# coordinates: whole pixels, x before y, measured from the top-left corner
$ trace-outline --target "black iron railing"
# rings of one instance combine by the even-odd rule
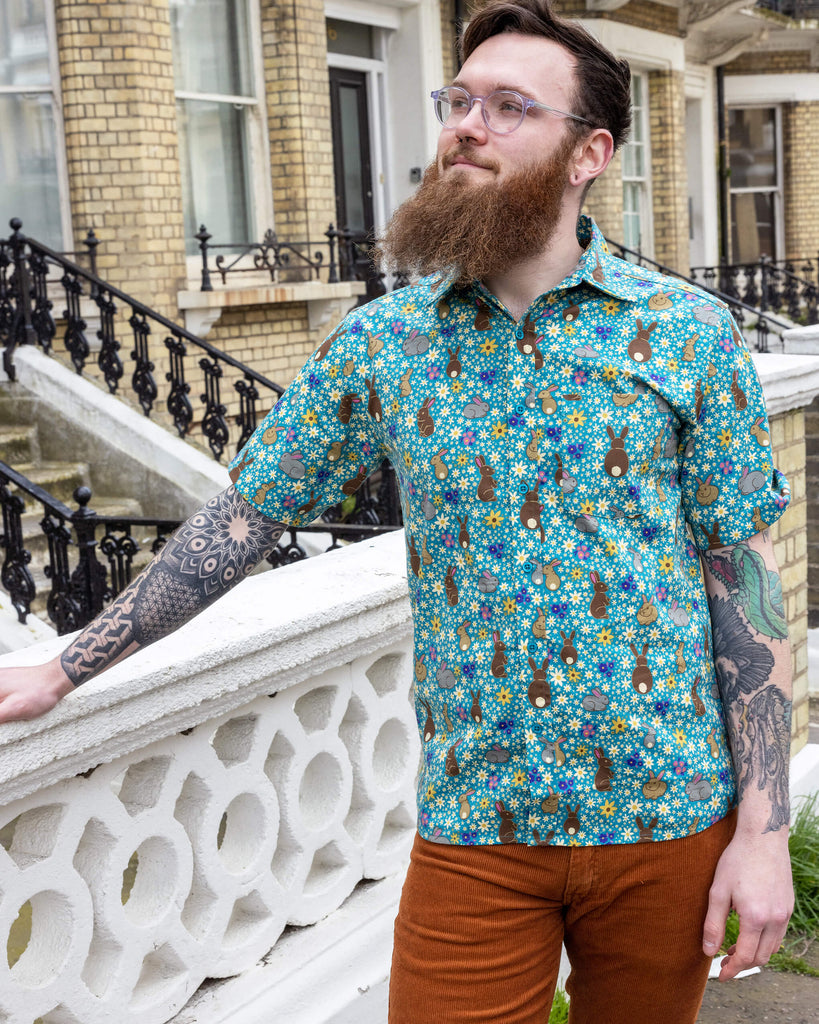
[[[700,282],[673,269],[648,258],[616,241],[606,239],[611,252],[639,266],[645,266],[703,289],[727,304],[746,340],[751,332],[755,333],[755,350],[759,352],[768,352],[770,336],[781,338],[781,332],[788,329],[792,325],[767,312],[723,291],[716,287]]]
[[[212,277],[214,273],[219,275],[224,286],[229,275],[253,274],[266,273],[271,282],[319,280],[321,268],[325,265],[324,254],[320,248],[313,248],[311,243],[289,243],[280,241],[275,232],[269,229],[260,243],[210,243],[211,236],[203,224],[196,235],[202,259],[201,280],[201,291],[213,291]],[[213,270],[210,257],[215,253]]]
[[[774,261],[763,255],[756,263],[729,264],[707,267],[691,267],[691,277],[704,287],[713,288],[752,307],[780,314],[801,325],[816,324],[819,320],[819,259],[807,259]]]
[[[334,282],[338,280],[357,280],[366,282],[367,290],[359,304],[370,301],[390,291],[407,286],[410,282],[409,278],[403,271],[388,275],[376,267],[373,257],[374,241],[371,235],[364,232],[354,231],[346,228],[340,229],[331,224],[326,233],[330,246],[329,281]],[[339,256],[336,263],[336,251]]]
[[[10,379],[15,380],[13,353],[20,344],[37,344],[49,354],[57,335],[51,295],[56,287],[63,290],[65,305],[60,315],[62,341],[77,373],[81,375],[91,354],[82,302],[95,305],[101,322],[96,334],[100,344],[96,361],[109,391],[116,394],[127,371],[122,356],[124,322],[130,332],[130,388],[146,416],[151,416],[159,393],[155,362],[157,347],[149,352],[149,340],[154,333],[163,336],[166,359],[163,375],[169,386],[164,404],[180,437],[188,434],[195,417],[214,457],[219,460],[230,442],[231,429],[222,395],[224,378],[230,373],[239,401],[239,412],[232,420],[239,427],[235,450],[239,450],[257,427],[260,395],[265,395],[264,409],[273,404],[285,389],[233,357],[211,345],[72,261],[22,234],[20,219],[11,220],[12,236],[0,240],[0,342],[3,346],[3,366]],[[189,380],[195,374],[202,379],[196,413]]]
[[[3,532],[0,541],[4,555],[0,583],[10,596],[20,622],[25,622],[38,595],[33,556],[24,539],[23,515],[39,506],[43,514],[38,524],[39,534],[46,540],[47,552],[41,568],[50,584],[44,610],[61,635],[83,627],[130,583],[137,555],[144,550],[156,555],[180,521],[143,517],[99,515],[89,507],[93,492],[83,485],[73,492],[78,508],[72,509],[17,471],[0,460],[0,505],[2,509]],[[306,558],[302,535],[330,535],[329,551],[347,543],[394,530],[401,521],[392,468],[386,461],[350,500],[324,513],[327,519],[305,527],[289,527],[267,561],[275,568]]]
[[[776,12],[795,20],[812,19],[819,19],[819,0],[757,0],[756,6]]]

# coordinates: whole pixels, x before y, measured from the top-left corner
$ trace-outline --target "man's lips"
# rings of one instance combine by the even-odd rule
[[[484,163],[466,154],[457,152],[446,154],[443,159],[443,165],[445,169],[452,166],[460,166],[473,167],[490,170],[496,170],[495,166]]]

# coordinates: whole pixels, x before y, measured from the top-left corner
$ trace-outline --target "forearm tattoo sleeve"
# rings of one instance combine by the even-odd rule
[[[740,800],[754,788],[768,800],[771,811],[762,832],[775,831],[789,823],[788,775],[791,727],[790,657],[780,576],[759,549],[756,537],[732,547],[704,554],[713,632],[715,666],[733,760]]]
[[[196,615],[248,575],[275,547],[286,527],[267,518],[230,486],[210,500],[181,526],[143,573],[70,644],[61,657],[62,667],[75,686],[119,660],[167,635]]]

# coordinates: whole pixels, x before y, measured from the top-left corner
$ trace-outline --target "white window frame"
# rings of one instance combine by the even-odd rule
[[[52,97],[55,134],[57,181],[62,239],[62,250],[69,253],[74,249],[71,217],[69,184],[63,116],[63,108],[54,6],[54,0],[45,0],[44,9],[48,51],[48,60],[50,84],[41,86],[0,85],[0,95],[12,95],[29,96],[46,94]],[[0,225],[0,234],[6,234],[9,225]],[[24,234],[26,229],[25,221],[23,227]]]
[[[392,19],[388,20],[390,27],[383,27],[384,18],[378,18],[383,24],[374,24],[369,11],[364,21],[360,17],[352,18],[343,7],[344,13],[330,13],[325,8],[325,16],[344,21],[354,21],[365,24],[372,28],[375,58],[365,58],[327,51],[327,67],[361,72],[366,75],[369,128],[369,142],[373,191],[373,215],[376,232],[381,232],[388,221],[391,208],[388,167],[388,129],[386,112],[389,108],[387,72],[387,57]]]
[[[774,151],[776,166],[776,184],[772,187],[762,187],[758,186],[735,188],[731,187],[729,176],[729,218],[731,222],[729,228],[732,238],[733,234],[733,222],[731,214],[731,197],[735,195],[767,193],[774,195],[774,218],[775,222],[774,239],[775,252],[764,254],[774,260],[780,259],[785,252],[784,235],[784,174],[783,159],[784,155],[783,134],[783,113],[781,103],[732,103],[728,105],[728,110],[751,110],[755,109],[774,110],[774,126],[775,142]],[[731,259],[733,264],[737,261],[732,251]]]
[[[642,130],[642,142],[644,174],[640,175],[626,175],[625,150],[635,144],[630,140],[623,146],[623,153],[621,177],[624,195],[626,184],[637,184],[639,193],[639,208],[638,213],[641,232],[640,254],[651,260],[654,256],[653,197],[651,166],[651,142],[649,108],[649,87],[648,72],[632,67],[632,82],[639,80],[642,103],[636,111],[632,103],[632,113],[633,121],[639,116]],[[623,218],[623,241],[627,246],[626,212],[624,203]]]
[[[246,241],[260,243],[267,229],[275,229],[272,178],[270,165],[266,94],[263,57],[261,43],[262,36],[260,7],[256,0],[241,0],[245,5],[247,14],[249,70],[255,93],[255,97],[175,91],[175,99],[222,102],[244,107],[247,113],[248,167],[244,170],[249,183],[250,214],[249,218],[252,237]],[[187,274],[191,282],[198,281],[201,274],[201,253],[186,255]],[[214,237],[211,241],[216,244],[240,241],[236,238],[222,239]]]

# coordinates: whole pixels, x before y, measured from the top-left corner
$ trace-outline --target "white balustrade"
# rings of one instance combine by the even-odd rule
[[[403,868],[415,826],[414,785],[420,753],[411,694],[410,618],[403,564],[403,536],[396,534],[250,579],[188,626],[78,689],[45,718],[0,727],[0,781],[6,804],[0,808],[0,936],[10,955],[0,957],[0,1021],[9,1024],[153,1024],[173,1017],[205,979],[241,974],[269,952],[287,925],[313,925],[339,907],[362,879],[381,879]],[[0,659],[0,664],[42,662],[65,644],[54,640]]]

